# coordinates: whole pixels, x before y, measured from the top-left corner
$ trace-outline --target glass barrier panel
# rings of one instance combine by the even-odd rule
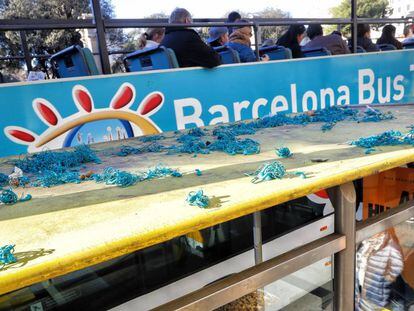
[[[395,311],[414,310],[414,219],[412,218],[396,226],[373,236],[363,241],[357,248],[356,261],[356,293],[355,297],[356,305],[356,310],[391,310]]]
[[[233,273],[237,273],[254,265],[253,238],[253,218],[251,214],[237,219],[202,230],[193,232],[166,242],[146,248],[125,256],[94,266],[27,287],[0,297],[0,310],[9,308],[23,309],[40,304],[44,310],[62,310],[69,307],[78,310],[105,309],[126,303],[140,309],[150,309],[194,291]],[[334,232],[333,231],[333,216],[327,204],[311,202],[308,198],[302,198],[261,211],[263,231],[263,249],[264,261]],[[3,269],[13,269],[13,266],[7,266]]]
[[[240,298],[215,310],[218,311],[255,310],[271,311],[280,310],[288,311],[308,310],[332,310],[333,292],[333,271],[332,258],[328,257],[309,266],[295,272],[279,280]]]

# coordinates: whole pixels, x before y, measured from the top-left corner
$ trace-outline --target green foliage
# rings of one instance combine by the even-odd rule
[[[287,26],[267,26],[265,27],[261,27],[261,35],[262,41],[267,39],[271,39],[276,40],[287,30]],[[290,17],[289,13],[283,11],[279,9],[271,8],[270,7],[260,11],[252,14],[252,17],[257,18],[274,18],[272,19],[281,18],[288,18]]]
[[[357,16],[361,18],[383,18],[387,17],[392,14],[392,8],[389,7],[389,0],[358,0],[357,5]],[[351,1],[347,0],[342,0],[342,2],[337,6],[331,9],[330,11],[333,17],[338,18],[347,18],[351,17]],[[350,34],[350,26],[345,26],[342,30],[345,34]],[[374,27],[377,25],[373,25]]]
[[[291,17],[289,13],[276,8],[268,7],[260,11],[250,13],[239,11],[240,15],[244,18],[271,18],[275,19],[284,18],[289,18]],[[261,40],[263,41],[267,39],[271,39],[276,40],[286,31],[288,27],[284,26],[261,26]],[[229,12],[222,16],[226,18],[230,12]]]
[[[0,0],[0,18],[9,19],[29,19],[33,20],[46,19],[77,19],[82,18],[83,14],[91,14],[90,0]],[[39,30],[26,32],[28,45],[31,53],[36,54],[43,54],[47,53],[52,54],[74,44],[81,44],[81,35],[75,28],[68,30]],[[21,55],[21,48],[19,32],[9,31],[0,33],[0,53],[3,55]],[[110,46],[124,40],[122,30],[112,30],[108,32],[108,42]],[[111,0],[101,0],[102,12],[104,18],[110,18],[114,16]],[[7,65],[14,67],[20,67],[20,62],[14,62]]]

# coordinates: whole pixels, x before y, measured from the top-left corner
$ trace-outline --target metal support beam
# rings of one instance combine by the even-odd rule
[[[335,211],[335,233],[345,235],[346,239],[346,249],[336,254],[334,258],[334,311],[354,311],[354,297],[355,291],[354,287],[355,281],[355,230],[356,198],[356,193],[352,182],[347,183],[327,190]]]
[[[377,234],[395,226],[409,219],[414,216],[414,201],[412,200],[397,207],[382,213],[363,222],[358,224],[356,228],[356,243],[360,243],[365,240]]]
[[[352,28],[351,26],[352,32],[352,45],[353,53],[356,53],[357,49],[357,31],[358,25],[357,6],[357,0],[351,0],[351,12]]]
[[[261,211],[253,213],[253,233],[254,247],[255,263],[256,265],[263,262],[262,238],[261,217]]]
[[[260,39],[258,37],[260,32],[259,30],[259,26],[255,23],[253,27],[255,39],[255,50],[256,58],[259,62],[260,59],[259,50],[259,41]]]
[[[345,237],[338,234],[333,234],[295,249],[275,258],[269,260],[209,285],[196,291],[156,308],[155,310],[213,310],[278,280],[290,274],[295,272],[344,249],[346,245]]]
[[[104,23],[102,15],[101,10],[100,0],[91,0],[92,10],[93,10],[94,22],[96,26],[98,43],[100,54],[100,59],[102,67],[102,72],[105,74],[110,74],[111,72],[109,57],[106,41],[105,34],[105,30]]]
[[[27,42],[26,32],[24,31],[20,31],[20,36],[22,48],[24,55],[25,62],[27,67],[27,72],[32,71],[31,58],[30,53]]]

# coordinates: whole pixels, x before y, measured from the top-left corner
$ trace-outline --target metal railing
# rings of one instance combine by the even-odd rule
[[[224,305],[265,286],[283,278],[299,270],[341,251],[345,250],[346,244],[346,240],[345,236],[338,234],[333,234],[315,241],[247,269],[237,274],[232,275],[226,278],[164,305],[161,306],[155,310],[213,310]]]
[[[261,237],[261,227],[259,219],[256,214],[254,228],[255,240],[255,256],[256,266],[220,281],[160,307],[167,310],[178,309],[208,309],[219,306],[241,297],[312,263],[331,255],[335,256],[334,302],[335,310],[352,310],[354,302],[355,244],[370,236],[398,223],[414,215],[413,201],[355,227],[355,191],[351,182],[334,188],[329,191],[330,198],[335,208],[335,233],[331,235],[264,262],[261,255],[262,244]],[[111,73],[109,59],[110,54],[124,53],[121,51],[108,51],[105,35],[106,29],[119,28],[174,27],[183,25],[168,24],[166,20],[142,19],[103,19],[100,10],[100,0],[92,0],[94,19],[86,20],[40,20],[35,22],[28,20],[3,20],[0,24],[0,31],[20,31],[23,56],[2,56],[0,60],[15,59],[24,60],[29,70],[31,69],[31,58],[36,57],[46,58],[50,55],[34,55],[30,54],[25,37],[25,31],[47,29],[62,29],[85,28],[96,29],[97,33],[102,69],[105,74]],[[226,24],[224,19],[196,19],[190,27],[233,26],[251,25],[254,29],[256,46],[259,46],[258,37],[260,27],[315,23],[345,25],[352,25],[352,47],[356,51],[356,26],[360,23],[412,23],[412,18],[390,19],[365,19],[356,17],[356,0],[352,0],[352,18],[308,19],[252,19],[247,23]]]
[[[212,310],[240,298],[281,279],[324,258],[334,255],[334,310],[343,311],[354,310],[354,296],[355,290],[354,286],[356,246],[364,240],[384,231],[414,217],[414,201],[409,201],[395,208],[355,225],[355,191],[352,183],[348,183],[329,190],[329,194],[335,209],[335,233],[310,243],[264,262],[257,264],[250,268],[230,276],[163,305],[155,309],[160,311],[181,310]]]
[[[26,31],[37,30],[70,29],[96,29],[102,70],[103,74],[110,74],[111,72],[109,55],[122,54],[129,52],[120,50],[114,51],[108,51],[108,46],[105,37],[106,30],[117,28],[123,29],[128,28],[171,27],[188,27],[188,25],[178,24],[169,24],[166,19],[103,19],[101,11],[100,0],[91,0],[91,6],[93,14],[93,19],[61,20],[44,19],[35,21],[27,19],[1,20],[0,25],[0,31],[19,31],[20,35],[23,55],[12,56],[4,56],[0,57],[0,61],[21,59],[25,61],[28,70],[32,70],[31,61],[34,58],[48,58],[50,55],[32,55],[29,50],[26,38]],[[252,26],[255,34],[255,46],[259,47],[259,35],[262,27],[277,26],[286,26],[294,24],[305,24],[320,23],[326,25],[352,25],[352,32],[351,41],[354,52],[356,52],[357,29],[357,25],[363,23],[383,24],[390,23],[412,23],[414,18],[386,18],[380,19],[358,18],[356,12],[357,4],[357,0],[350,0],[352,4],[351,9],[351,18],[279,18],[275,19],[269,18],[257,18],[247,19],[248,23],[226,23],[226,19],[220,18],[205,19],[207,18],[195,19],[191,27],[232,26]],[[256,47],[256,56],[259,60],[259,52]]]

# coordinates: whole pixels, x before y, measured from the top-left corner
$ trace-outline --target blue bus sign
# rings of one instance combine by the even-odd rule
[[[106,141],[118,140],[141,135],[155,134],[163,132],[256,118],[272,114],[301,112],[335,106],[363,104],[383,104],[387,103],[406,104],[414,102],[414,50],[387,52],[257,63],[232,65],[211,69],[194,68],[56,80],[27,83],[7,84],[0,86],[0,100],[4,111],[0,123],[0,155],[4,156]]]

